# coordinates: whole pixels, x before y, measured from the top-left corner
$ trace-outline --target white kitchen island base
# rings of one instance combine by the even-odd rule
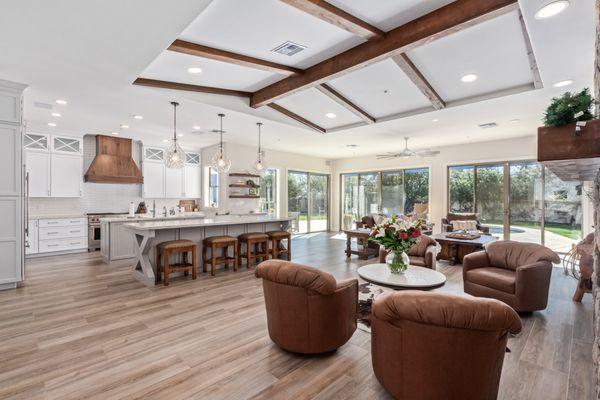
[[[155,256],[155,246],[165,241],[185,239],[194,241],[198,247],[198,265],[202,265],[201,255],[202,240],[207,237],[227,235],[235,237],[243,233],[256,232],[263,232],[288,229],[292,218],[277,218],[265,216],[247,216],[231,217],[225,216],[212,219],[167,220],[163,221],[147,221],[123,224],[125,228],[131,231],[135,238],[136,254],[136,260],[133,271],[134,277],[147,286],[155,286],[156,268],[154,264]]]

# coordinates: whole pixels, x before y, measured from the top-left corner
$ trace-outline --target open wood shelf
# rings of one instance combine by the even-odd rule
[[[246,184],[232,183],[234,184],[229,184],[229,187],[242,188],[252,188],[253,186]]]
[[[260,198],[260,196],[256,195],[229,195],[230,198],[243,198],[256,199]]]
[[[260,178],[260,176],[255,174],[245,173],[230,173],[229,176],[232,177],[247,177],[256,178]]]

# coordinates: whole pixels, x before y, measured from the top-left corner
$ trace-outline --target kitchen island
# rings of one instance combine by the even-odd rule
[[[250,232],[265,232],[275,230],[288,230],[292,218],[286,217],[282,218],[263,216],[217,216],[213,218],[203,218],[179,220],[144,221],[123,224],[123,227],[133,233],[134,239],[136,260],[133,271],[134,277],[147,286],[154,286],[156,266],[154,265],[156,245],[165,241],[181,239],[193,240],[198,246],[198,257],[201,257],[202,240],[207,237],[224,235],[235,236]],[[201,265],[200,258],[197,265]]]

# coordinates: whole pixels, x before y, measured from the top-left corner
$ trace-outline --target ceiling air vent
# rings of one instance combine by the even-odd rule
[[[287,41],[282,44],[278,46],[271,50],[273,52],[278,53],[283,55],[292,56],[306,49],[306,46],[304,46],[288,41]]]
[[[34,102],[34,107],[44,109],[51,110],[53,109],[53,105],[51,104],[39,102]]]
[[[486,123],[478,125],[480,128],[485,129],[494,128],[498,126],[497,123],[493,122],[489,123]]]

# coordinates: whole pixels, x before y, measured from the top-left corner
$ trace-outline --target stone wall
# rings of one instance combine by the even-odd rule
[[[594,263],[594,272],[592,277],[593,287],[594,309],[594,331],[595,331],[593,347],[593,359],[596,366],[596,395],[599,400],[600,398],[600,313],[600,172],[599,172],[594,183],[594,210],[595,232]]]

